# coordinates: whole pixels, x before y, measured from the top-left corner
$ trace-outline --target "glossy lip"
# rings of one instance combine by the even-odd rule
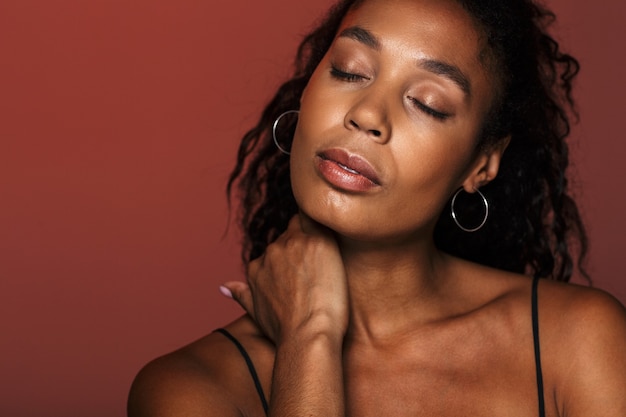
[[[352,191],[367,191],[370,189],[381,185],[379,177],[376,171],[368,161],[359,155],[351,154],[342,149],[334,148],[317,153],[317,170],[327,181],[336,187]]]

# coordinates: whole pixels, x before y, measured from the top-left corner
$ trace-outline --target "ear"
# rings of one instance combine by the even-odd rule
[[[493,180],[497,175],[502,157],[510,141],[510,136],[507,136],[491,146],[488,150],[480,151],[462,185],[466,192],[471,193]]]

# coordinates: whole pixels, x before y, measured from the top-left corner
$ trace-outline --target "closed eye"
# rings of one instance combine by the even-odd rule
[[[349,73],[338,69],[339,68],[333,67],[332,67],[330,72],[331,76],[339,80],[351,82],[355,82],[368,79],[366,77],[356,74]]]
[[[416,99],[412,97],[408,96],[407,98],[421,111],[432,117],[433,117],[439,120],[444,121],[450,117],[450,114],[438,111],[428,106]]]

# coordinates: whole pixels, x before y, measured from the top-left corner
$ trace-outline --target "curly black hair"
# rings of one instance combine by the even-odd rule
[[[498,177],[480,189],[490,202],[490,216],[485,226],[475,233],[467,233],[457,227],[447,212],[442,213],[435,228],[434,239],[438,248],[459,257],[504,270],[566,281],[572,276],[575,264],[582,277],[589,279],[583,267],[587,246],[587,237],[576,203],[569,194],[566,173],[568,165],[568,146],[565,140],[570,131],[570,119],[576,115],[571,85],[580,67],[576,59],[560,50],[559,45],[548,31],[556,16],[545,7],[530,0],[457,0],[473,18],[482,35],[486,50],[487,64],[499,86],[496,100],[484,122],[477,149],[485,149],[508,137],[510,141],[502,159]],[[244,232],[242,255],[244,263],[256,258],[286,229],[289,219],[299,211],[291,189],[289,173],[289,158],[274,146],[271,129],[273,122],[283,112],[298,108],[300,97],[311,76],[333,41],[344,16],[364,0],[343,0],[336,4],[317,28],[307,35],[299,46],[294,65],[293,77],[282,84],[263,112],[257,125],[245,134],[239,148],[236,165],[229,178],[227,192],[230,199],[236,186],[240,200],[240,223]],[[295,122],[286,123],[292,138],[295,130]]]

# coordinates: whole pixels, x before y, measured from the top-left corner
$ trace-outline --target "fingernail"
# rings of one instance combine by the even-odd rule
[[[233,298],[233,294],[232,293],[229,289],[224,286],[220,286],[219,289],[221,293],[225,296],[229,298]]]

